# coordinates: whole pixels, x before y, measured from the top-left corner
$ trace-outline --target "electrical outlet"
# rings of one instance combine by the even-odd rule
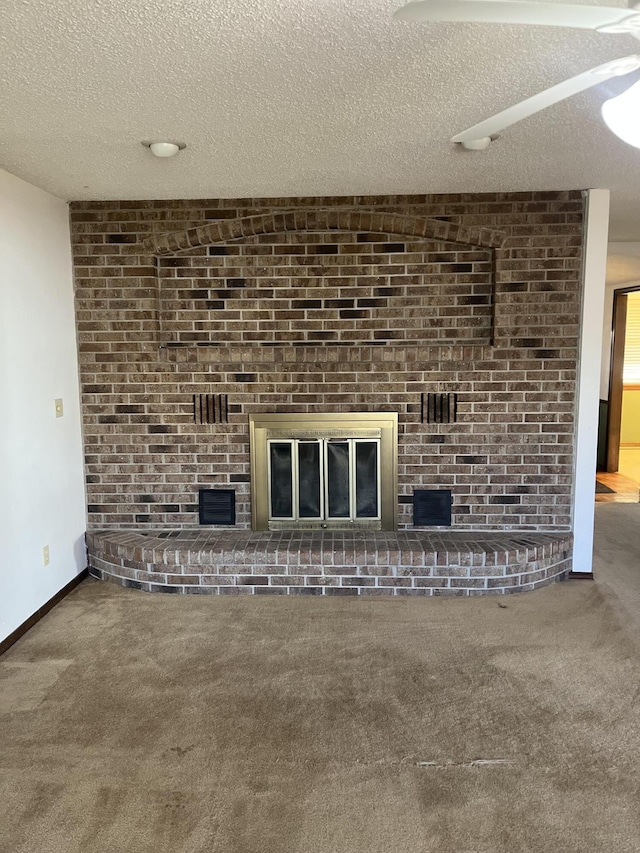
[[[43,548],[43,564],[45,567],[49,565],[50,561],[50,552],[49,545],[45,545]]]

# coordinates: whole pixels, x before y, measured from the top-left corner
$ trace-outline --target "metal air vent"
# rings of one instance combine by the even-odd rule
[[[429,392],[421,394],[421,419],[422,423],[455,423],[457,420],[457,393],[435,393]]]
[[[451,515],[452,495],[451,490],[443,489],[441,490],[415,490],[413,494],[413,526],[451,526]]]
[[[228,399],[226,394],[198,394],[193,396],[194,420],[195,423],[205,424],[228,423]]]
[[[235,525],[236,521],[235,512],[235,490],[211,489],[199,489],[199,523],[205,525]]]

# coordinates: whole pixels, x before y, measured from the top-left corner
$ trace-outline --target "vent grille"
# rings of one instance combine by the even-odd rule
[[[193,396],[194,422],[202,424],[228,423],[228,399],[226,394],[200,394]]]
[[[451,515],[452,495],[451,490],[415,490],[413,494],[413,526],[451,526]]]
[[[434,393],[430,392],[421,394],[421,419],[422,423],[453,423],[457,422],[457,393]]]
[[[235,506],[235,490],[209,489],[201,489],[199,492],[199,523],[205,525],[235,525],[236,521]]]

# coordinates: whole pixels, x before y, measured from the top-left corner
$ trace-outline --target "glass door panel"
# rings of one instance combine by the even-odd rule
[[[355,472],[356,518],[379,518],[378,460],[378,442],[364,441],[355,441]]]
[[[350,518],[350,467],[349,460],[350,443],[346,441],[338,441],[328,440],[326,444],[326,463],[327,479],[326,485],[327,503],[327,518]]]
[[[270,503],[270,513],[272,518],[282,518],[291,519],[293,515],[293,467],[292,442],[269,442]]]
[[[320,441],[298,441],[298,510],[300,518],[322,518],[321,462]]]
[[[380,519],[379,440],[345,438],[335,439],[292,439],[268,440],[269,519],[276,521],[342,521],[375,520]]]

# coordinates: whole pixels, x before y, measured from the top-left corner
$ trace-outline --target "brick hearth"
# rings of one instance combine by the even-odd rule
[[[94,531],[87,534],[90,572],[94,577],[151,592],[227,594],[434,595],[468,595],[524,591],[567,577],[571,567],[571,534],[536,533],[515,535],[462,532],[436,534],[416,531],[382,532],[327,532],[287,531],[275,532],[170,530],[140,531]]]

